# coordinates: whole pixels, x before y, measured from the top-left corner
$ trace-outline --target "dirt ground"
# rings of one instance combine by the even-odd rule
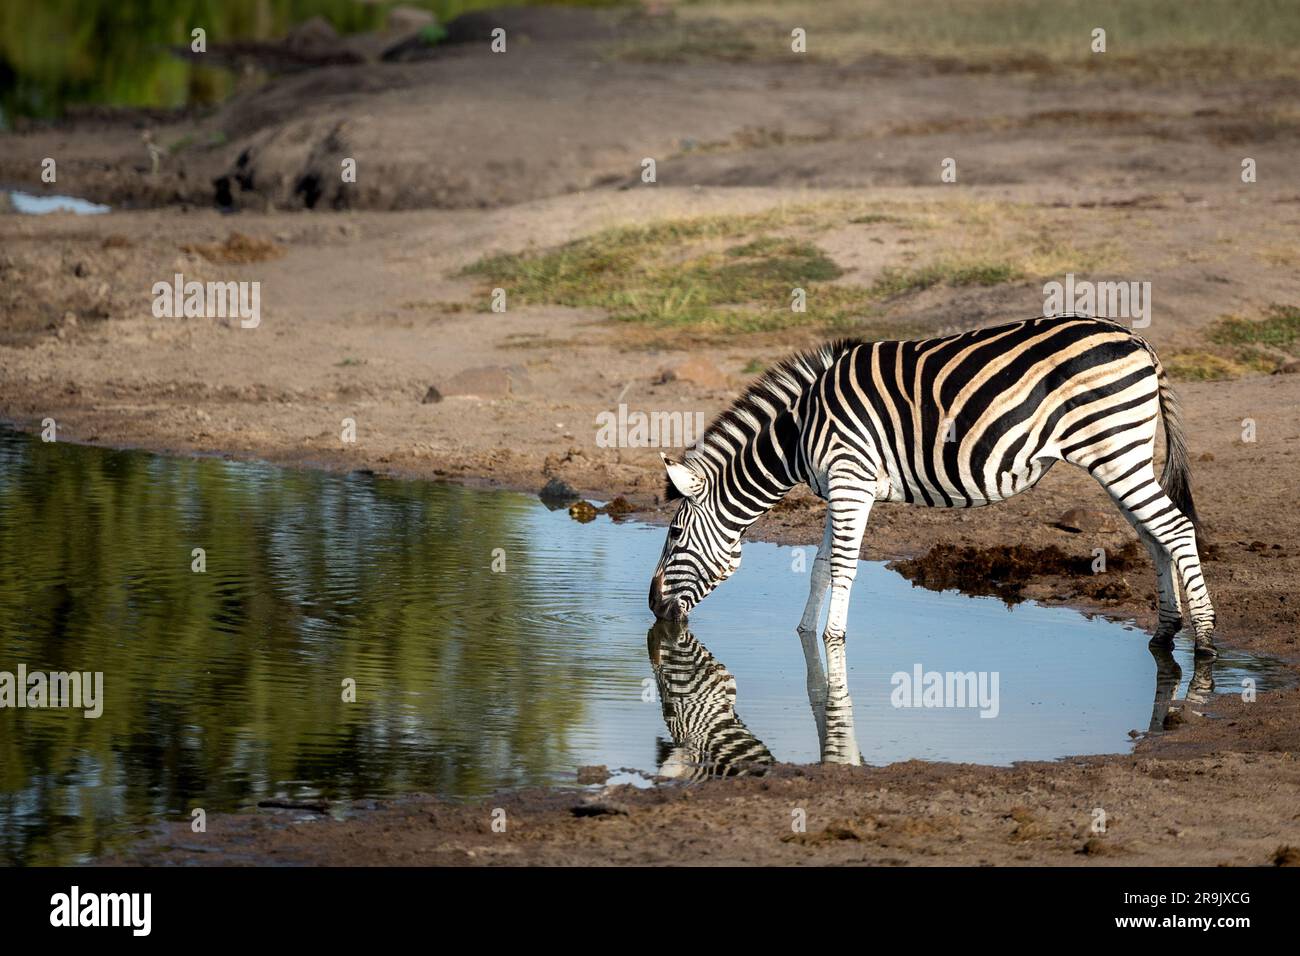
[[[288,76],[202,117],[88,117],[0,138],[0,182],[113,203],[107,216],[0,216],[0,417],[34,431],[53,418],[61,440],[474,482],[534,492],[554,476],[596,500],[625,495],[648,521],[665,521],[658,450],[598,447],[596,416],[618,407],[719,412],[757,368],[825,334],[807,327],[731,335],[610,321],[602,310],[535,303],[487,312],[488,288],[461,269],[489,254],[548,248],[610,228],[682,217],[738,217],[775,210],[821,209],[818,243],[844,271],[838,282],[868,286],[894,267],[1029,235],[1052,266],[996,285],[938,285],[883,301],[869,328],[963,328],[1040,314],[1043,275],[1065,273],[1075,249],[1097,276],[1151,280],[1156,307],[1144,335],[1163,356],[1201,354],[1216,320],[1300,302],[1300,126],[1271,110],[1300,91],[1300,82],[1273,77],[1207,84],[1169,79],[1139,84],[1090,72],[964,71],[926,61],[868,58],[850,63],[658,62],[608,55],[600,38],[527,43],[508,58],[468,49],[425,61],[334,67]],[[1283,689],[1248,703],[1226,695],[1166,733],[1139,739],[1134,754],[995,768],[910,762],[883,768],[783,767],[769,778],[606,794],[607,813],[575,817],[575,792],[521,792],[462,807],[416,798],[302,826],[284,813],[213,818],[205,838],[166,829],[121,859],[141,863],[787,863],[1273,864],[1298,861],[1300,849],[1300,691]],[[1300,375],[1241,370],[1228,380],[1180,382],[1221,643],[1296,663],[1300,599]],[[1078,557],[1120,552],[1135,536],[1116,521],[1076,533],[1057,526],[1069,509],[1110,509],[1088,477],[1061,466],[1030,493],[993,508],[953,513],[885,505],[874,510],[863,557],[904,560],[969,546],[961,562],[1010,544]],[[1154,623],[1154,574],[1141,554],[1103,577],[1020,567],[1019,595]],[[153,317],[151,287],[177,273],[189,279],[261,281],[261,322]],[[815,544],[823,507],[797,493],[754,528],[757,539]],[[357,189],[323,191],[307,210],[301,183],[323,182],[342,156],[357,159]],[[178,143],[153,174],[140,139],[146,126],[157,143]],[[40,160],[58,158],[58,184],[39,186]],[[958,157],[959,183],[939,183],[939,161]],[[640,182],[642,158],[657,157],[657,183]],[[1259,182],[1241,183],[1242,157],[1258,161]],[[807,833],[791,832],[791,809],[807,810]],[[1095,807],[1107,810],[1106,834],[1089,829]],[[339,440],[343,419],[356,420],[356,443]],[[506,809],[507,832],[492,831],[494,807]],[[215,208],[233,182],[233,210]]]

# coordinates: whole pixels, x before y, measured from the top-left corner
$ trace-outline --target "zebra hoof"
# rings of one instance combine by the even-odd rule
[[[1150,649],[1169,651],[1173,649],[1174,645],[1174,632],[1164,633],[1157,632],[1149,641],[1148,645]]]

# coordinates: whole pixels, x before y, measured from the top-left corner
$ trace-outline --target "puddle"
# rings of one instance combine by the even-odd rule
[[[819,759],[820,745],[806,693],[803,656],[794,630],[808,586],[792,548],[749,543],[741,570],[693,614],[689,632],[653,630],[645,593],[663,538],[662,529],[606,518],[583,525],[527,496],[458,487],[52,444],[0,429],[0,672],[102,671],[104,707],[96,720],[70,710],[0,708],[0,859],[9,863],[71,863],[103,854],[162,819],[252,807],[259,801],[358,801],[417,791],[466,798],[521,785],[574,784],[576,768],[603,763],[629,781],[660,768],[687,775],[710,759],[718,770]],[[864,562],[854,594],[848,652],[858,743],[868,764],[915,758],[992,763],[1128,750],[1131,731],[1159,723],[1169,699],[1234,691],[1249,677],[1263,690],[1283,680],[1271,662],[1225,653],[1212,670],[1194,671],[1190,646],[1181,642],[1169,662],[1154,660],[1141,631],[1070,611],[918,589],[880,564]],[[997,716],[981,718],[979,708],[894,707],[892,675],[920,671],[997,673]],[[192,571],[195,547],[204,549],[205,571]],[[343,700],[348,681],[355,681],[356,702]]]
[[[70,212],[80,215],[93,215],[108,213],[111,207],[107,205],[97,204],[84,199],[63,195],[35,195],[16,190],[11,190],[4,193],[2,198],[6,198],[9,209],[20,214],[40,215],[61,212]],[[0,207],[6,204],[0,202]]]

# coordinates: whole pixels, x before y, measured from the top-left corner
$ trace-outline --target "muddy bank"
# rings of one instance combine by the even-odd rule
[[[1300,781],[1300,766],[1291,752],[1231,753],[1172,760],[1139,755],[1019,765],[1009,769],[910,762],[879,768],[780,765],[765,777],[715,781],[688,787],[612,788],[599,796],[600,813],[585,813],[592,793],[560,790],[511,793],[460,807],[425,797],[379,803],[337,821],[316,813],[265,812],[210,818],[208,832],[195,835],[186,824],[172,824],[104,863],[112,865],[635,865],[1192,865],[1272,866],[1300,864],[1300,825],[1292,798]]]

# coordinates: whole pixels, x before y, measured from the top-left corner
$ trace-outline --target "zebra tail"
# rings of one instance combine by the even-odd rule
[[[1194,505],[1190,483],[1190,462],[1181,417],[1181,406],[1162,365],[1152,352],[1158,376],[1159,402],[1165,429],[1166,451],[1165,463],[1159,481],[1161,488],[1179,510],[1191,521],[1199,539],[1202,534],[1202,526]]]

